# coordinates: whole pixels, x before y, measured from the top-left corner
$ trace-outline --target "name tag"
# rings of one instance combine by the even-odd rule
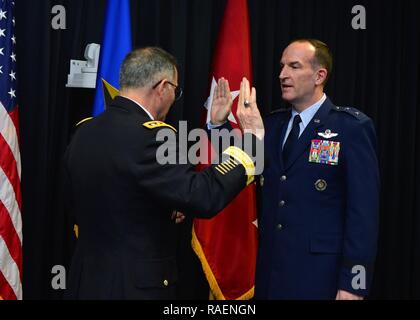
[[[340,142],[333,141],[327,140],[321,140],[315,139],[311,141],[311,147],[309,155],[309,162],[325,164],[330,165],[338,165],[340,146]]]

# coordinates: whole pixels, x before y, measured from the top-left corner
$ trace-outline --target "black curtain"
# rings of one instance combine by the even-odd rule
[[[397,1],[353,0],[249,0],[254,83],[258,92],[258,105],[264,115],[282,105],[278,82],[279,58],[283,49],[292,38],[315,37],[328,43],[335,57],[334,68],[326,92],[337,105],[358,107],[375,121],[379,144],[379,157],[382,181],[379,249],[371,299],[397,299],[420,298],[420,189],[417,183],[420,179],[420,125],[419,101],[420,73],[420,12],[415,0]],[[106,0],[23,1],[15,0],[20,110],[24,239],[24,299],[59,299],[63,291],[51,289],[51,270],[54,265],[68,266],[74,245],[71,220],[63,205],[65,197],[60,190],[60,166],[62,156],[78,120],[90,115],[93,102],[93,90],[65,88],[70,59],[83,59],[84,48],[89,42],[101,43]],[[200,127],[200,117],[207,94],[211,58],[226,0],[131,0],[133,39],[134,46],[159,45],[179,58],[180,82],[184,87],[185,95],[171,110],[168,121],[176,125],[179,120],[187,120],[190,129]],[[199,264],[190,247],[191,232],[191,219],[180,226],[179,240],[179,263],[180,273],[179,298],[206,299],[208,292]],[[352,15],[351,10],[354,5],[362,5],[366,8],[367,20],[366,30],[354,30],[351,25]],[[66,10],[66,30],[53,30],[51,7],[62,4]]]

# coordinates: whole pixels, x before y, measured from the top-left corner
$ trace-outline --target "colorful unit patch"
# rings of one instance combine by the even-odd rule
[[[340,146],[340,142],[325,140],[318,140],[316,139],[311,141],[311,147],[309,155],[309,162],[326,164],[331,165],[338,165]]]

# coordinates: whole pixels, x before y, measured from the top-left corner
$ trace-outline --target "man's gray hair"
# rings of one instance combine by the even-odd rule
[[[171,77],[171,76],[175,77],[175,72],[177,65],[176,59],[170,54],[164,50],[158,47],[147,47],[139,49],[130,52],[125,58],[120,69],[119,79],[120,89],[133,88],[138,88],[155,85],[161,79],[158,77],[165,77],[163,76]]]

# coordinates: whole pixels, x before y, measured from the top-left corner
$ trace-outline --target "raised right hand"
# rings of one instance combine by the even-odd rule
[[[253,86],[251,91],[250,89],[250,85],[248,80],[244,77],[241,82],[240,89],[237,111],[236,115],[239,120],[242,129],[246,132],[250,132],[257,136],[261,140],[264,138],[265,132],[263,121],[258,108],[256,101],[256,90]],[[244,104],[247,102],[247,105]]]
[[[214,92],[211,109],[211,123],[214,125],[221,125],[226,122],[231,111],[232,103],[233,101],[230,90],[228,80],[224,79],[225,78],[220,78]]]

